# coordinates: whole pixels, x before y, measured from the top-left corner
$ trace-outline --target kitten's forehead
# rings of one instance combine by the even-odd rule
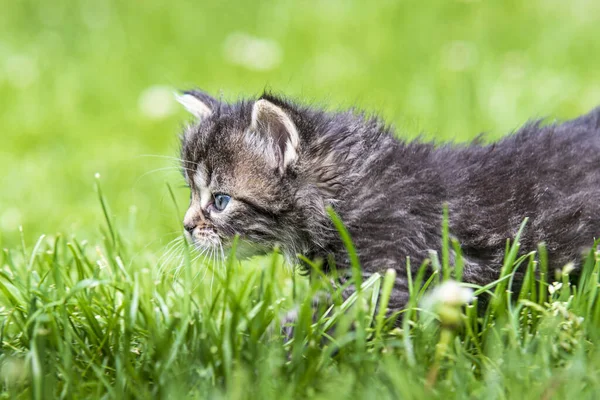
[[[193,174],[192,179],[194,183],[194,185],[198,188],[208,187],[210,182],[209,183],[208,170],[204,164],[198,164],[196,169]]]
[[[210,202],[212,197],[212,193],[210,187],[210,181],[211,177],[208,175],[208,170],[204,164],[198,164],[196,169],[192,177],[194,188],[195,186],[196,198],[199,200],[201,208],[205,208]]]
[[[236,118],[228,113],[217,113],[196,124],[186,128],[182,137],[182,158],[188,162],[194,163],[215,163],[215,158],[222,158],[235,150],[232,142],[245,131],[247,123],[239,116]]]
[[[245,111],[238,109],[212,115],[192,128],[184,139],[183,146],[183,157],[193,169],[187,177],[201,196],[203,192],[218,191],[237,196],[259,200],[263,198],[268,199],[272,197],[274,189],[273,179],[268,179],[271,172],[263,154],[253,151],[243,139],[250,123],[250,108]]]

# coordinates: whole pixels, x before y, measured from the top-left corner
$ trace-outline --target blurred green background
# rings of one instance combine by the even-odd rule
[[[23,225],[27,242],[43,233],[68,232],[82,238],[94,238],[103,220],[94,187],[94,174],[100,172],[102,185],[117,220],[134,243],[159,249],[181,229],[165,183],[171,182],[183,209],[188,195],[173,160],[148,155],[177,156],[179,126],[189,118],[172,100],[172,90],[196,86],[229,99],[258,94],[265,88],[310,102],[335,108],[355,105],[378,113],[397,126],[399,137],[413,138],[422,133],[426,139],[467,141],[484,130],[493,139],[512,131],[528,119],[537,117],[568,118],[587,111],[600,103],[600,2],[595,0],[461,1],[221,1],[209,2],[141,0],[37,1],[0,1],[0,245],[9,246],[20,242],[19,226]]]

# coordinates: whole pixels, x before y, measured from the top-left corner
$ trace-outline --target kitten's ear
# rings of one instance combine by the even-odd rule
[[[299,143],[299,137],[297,129],[292,120],[284,110],[278,106],[264,99],[260,99],[254,103],[252,111],[252,119],[250,131],[266,139],[269,147],[267,152],[277,164],[280,171],[283,171],[289,165],[296,160]]]
[[[203,92],[196,90],[189,90],[180,95],[176,93],[176,100],[190,113],[200,120],[202,120],[210,116],[218,105],[219,101],[218,100]]]

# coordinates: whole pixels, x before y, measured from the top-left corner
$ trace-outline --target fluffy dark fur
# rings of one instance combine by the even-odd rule
[[[298,252],[312,259],[334,257],[338,270],[349,266],[347,254],[324,208],[329,205],[335,209],[352,235],[365,275],[394,267],[398,277],[389,308],[399,309],[407,301],[406,257],[416,269],[431,251],[441,248],[441,220],[443,205],[449,204],[450,233],[461,243],[465,259],[464,280],[485,285],[498,277],[507,239],[513,237],[524,218],[530,218],[520,243],[523,252],[535,250],[538,243],[546,242],[551,267],[558,268],[571,261],[578,263],[600,232],[600,108],[578,119],[558,124],[530,123],[494,145],[436,145],[418,142],[406,143],[395,138],[390,127],[378,119],[351,111],[333,113],[299,105],[265,93],[260,103],[276,107],[253,121],[257,101],[250,100],[227,105],[201,92],[193,91],[185,93],[198,101],[200,120],[188,127],[183,135],[181,156],[186,177],[194,193],[199,191],[194,177],[199,167],[205,170],[206,191],[231,195],[231,208],[218,213],[210,203],[193,205],[202,195],[192,196],[192,205],[186,216],[186,227],[200,248],[227,244],[236,233],[263,252],[278,245],[293,263]],[[212,235],[209,241],[201,239],[208,234]],[[294,125],[285,124],[286,118]]]

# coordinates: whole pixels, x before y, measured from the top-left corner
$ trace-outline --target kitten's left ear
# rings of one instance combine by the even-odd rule
[[[210,116],[218,105],[219,101],[218,100],[203,92],[198,90],[189,90],[180,95],[176,93],[176,100],[183,105],[186,110],[200,120],[203,120]]]
[[[250,131],[266,139],[269,147],[267,152],[272,160],[276,162],[280,171],[284,171],[286,167],[296,160],[298,155],[299,139],[299,135],[296,127],[292,120],[282,108],[264,99],[260,99],[254,103],[252,111],[252,121],[250,127]]]

